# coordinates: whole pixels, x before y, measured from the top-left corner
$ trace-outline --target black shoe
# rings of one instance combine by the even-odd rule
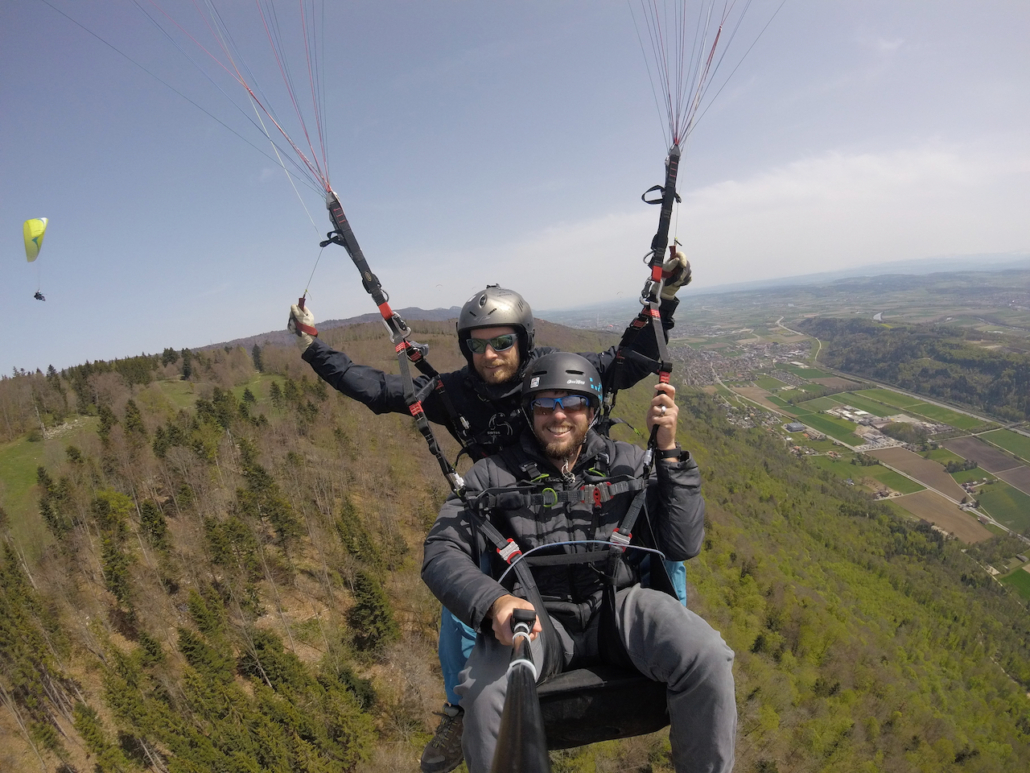
[[[463,711],[460,707],[445,703],[442,712],[435,712],[441,719],[434,736],[426,746],[420,764],[422,773],[447,773],[459,766],[463,758],[461,743],[463,728]]]

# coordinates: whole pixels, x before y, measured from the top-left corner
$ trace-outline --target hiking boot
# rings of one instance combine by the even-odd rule
[[[435,712],[441,719],[434,736],[425,748],[421,760],[421,773],[447,773],[455,769],[462,762],[463,756],[461,744],[463,728],[463,708],[445,703],[442,712]]]

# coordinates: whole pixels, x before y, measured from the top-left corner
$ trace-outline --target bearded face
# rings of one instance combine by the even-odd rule
[[[547,457],[560,463],[577,453],[585,440],[593,415],[593,410],[585,406],[575,410],[566,410],[557,406],[552,410],[533,408],[533,430]],[[550,390],[536,394],[536,397],[560,398],[570,394],[564,391]]]

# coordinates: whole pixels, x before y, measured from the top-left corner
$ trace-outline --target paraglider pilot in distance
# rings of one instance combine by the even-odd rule
[[[38,290],[34,293],[33,297],[37,300],[44,301],[46,300],[42,293]]]
[[[624,489],[602,504],[597,497],[575,497],[576,492],[596,481],[595,470],[608,469],[610,480],[639,480],[647,463],[643,449],[602,436],[591,427],[600,403],[599,374],[585,357],[558,352],[536,359],[527,369],[521,393],[529,425],[516,445],[474,465],[467,475],[467,503],[452,495],[444,504],[426,540],[422,577],[443,605],[480,634],[457,689],[465,713],[463,749],[470,773],[485,773],[490,769],[501,721],[512,640],[510,621],[514,609],[535,609],[538,615],[532,646],[535,664],[545,663],[540,676],[603,661],[621,644],[621,657],[650,679],[667,685],[673,765],[676,771],[729,771],[733,767],[736,714],[731,651],[717,631],[667,593],[640,585],[639,567],[628,555],[607,583],[605,563],[559,562],[554,557],[596,551],[602,562],[609,552],[595,543],[566,544],[570,541],[607,541],[622,524],[636,492]],[[699,554],[704,538],[704,510],[699,469],[691,454],[675,445],[678,412],[672,384],[659,384],[645,416],[649,429],[657,425],[655,473],[645,491],[654,546],[679,562]],[[531,572],[546,614],[525,598],[532,595],[519,579],[511,589],[497,580],[508,567],[494,547],[511,538],[524,556],[542,545],[555,545]],[[613,594],[612,625],[603,622],[606,586]],[[534,489],[551,493],[542,500],[527,493]]]
[[[534,319],[530,306],[520,294],[492,284],[465,301],[456,324],[459,349],[468,363],[461,370],[440,375],[457,417],[452,415],[434,389],[421,403],[428,421],[443,425],[461,442],[455,424],[463,419],[468,423],[472,442],[464,448],[473,460],[483,458],[517,441],[525,423],[521,405],[521,379],[528,365],[554,348],[534,346]],[[358,401],[377,414],[394,413],[409,414],[402,377],[353,362],[344,352],[336,351],[311,334],[315,321],[311,308],[292,305],[288,327],[302,341],[304,359],[323,380],[343,394]],[[422,760],[422,773],[446,773],[461,764],[460,743],[462,716],[454,686],[475,641],[475,633],[444,609],[441,621],[439,652],[447,700],[437,732],[426,748]],[[690,265],[681,252],[665,264],[669,275],[662,293],[661,314],[665,337],[674,323],[672,317],[678,303],[677,290],[691,281]],[[628,388],[648,375],[648,368],[629,360],[621,369],[617,388]],[[614,374],[615,346],[602,353],[584,354],[602,376]],[[640,335],[634,348],[646,357],[656,357],[655,337]],[[686,601],[685,571],[680,563],[669,567],[684,605]],[[421,375],[415,379],[416,391],[422,388],[429,378]]]

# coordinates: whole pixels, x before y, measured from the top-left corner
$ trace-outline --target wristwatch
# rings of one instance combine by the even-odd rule
[[[674,448],[666,450],[658,450],[656,454],[658,459],[671,459],[680,460],[682,453],[682,448],[679,443],[676,443]]]

